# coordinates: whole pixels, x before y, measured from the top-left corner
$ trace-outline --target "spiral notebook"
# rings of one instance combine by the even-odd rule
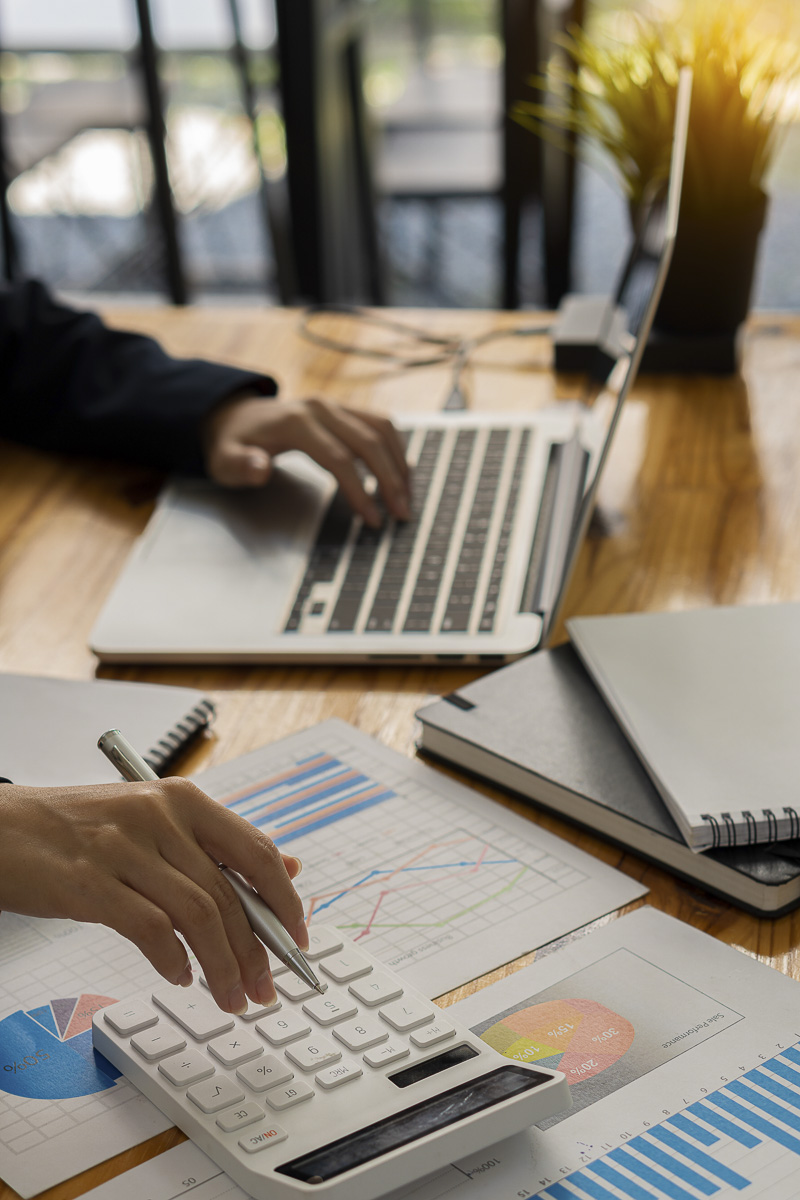
[[[800,705],[800,603],[747,607],[720,607],[689,611],[574,618],[566,622],[573,645],[650,776],[691,850],[794,839],[800,837],[800,739],[797,728]]]
[[[120,775],[97,748],[97,739],[106,729],[120,727],[160,776],[164,773],[194,738],[209,726],[215,713],[213,702],[201,692],[189,688],[103,680],[81,681],[0,673],[0,776],[23,786],[65,786],[119,781]]]

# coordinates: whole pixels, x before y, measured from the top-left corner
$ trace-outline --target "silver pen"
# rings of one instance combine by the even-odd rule
[[[254,891],[239,873],[221,864],[220,869],[234,890],[254,932],[270,951],[274,954],[305,983],[323,995],[324,989],[294,940],[262,898]],[[131,745],[118,729],[112,729],[103,734],[98,741],[98,747],[126,780],[130,782],[157,780],[157,775]]]

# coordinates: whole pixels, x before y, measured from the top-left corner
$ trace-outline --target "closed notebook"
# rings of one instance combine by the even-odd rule
[[[419,711],[422,750],[594,831],[761,915],[776,916],[800,903],[800,843],[728,847],[697,855],[688,848],[658,793],[571,645],[538,652],[485,676]]]
[[[214,714],[214,704],[198,690],[179,687],[99,680],[75,681],[26,675],[0,674],[0,776],[26,786],[62,786],[119,781],[120,775],[97,748],[98,737],[109,728],[120,728],[157,773],[162,775],[191,739],[207,727]]]
[[[800,738],[797,731],[800,708],[800,604],[782,604],[751,607],[720,607],[689,611],[574,618],[566,622],[573,644],[670,811],[688,845],[694,850],[782,840],[800,836]]]

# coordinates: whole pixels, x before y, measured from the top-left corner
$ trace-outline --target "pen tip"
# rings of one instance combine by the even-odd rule
[[[324,989],[320,983],[319,982],[315,985],[315,989],[320,995],[324,995],[325,993]]]

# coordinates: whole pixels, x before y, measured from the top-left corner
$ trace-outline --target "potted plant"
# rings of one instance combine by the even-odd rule
[[[765,176],[785,127],[792,87],[800,80],[800,51],[790,35],[791,13],[744,0],[689,0],[670,15],[618,11],[590,28],[575,28],[559,39],[561,50],[537,85],[548,98],[545,104],[519,103],[513,111],[517,120],[539,134],[558,141],[569,133],[585,139],[610,155],[625,191],[633,218],[667,176],[678,74],[684,64],[693,68],[694,78],[683,194],[675,254],[655,324],[664,331],[683,334],[728,334],[738,327],[748,310],[759,236],[766,214]]]

